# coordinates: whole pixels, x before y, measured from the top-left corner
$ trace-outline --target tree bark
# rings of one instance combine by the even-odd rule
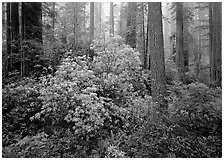
[[[144,64],[145,62],[145,36],[144,21],[144,3],[142,2],[140,2],[138,8],[139,6],[138,10],[137,23],[138,28],[137,37],[137,49],[140,53],[140,58],[143,68],[145,68],[146,64]]]
[[[27,40],[36,40],[38,42],[42,43],[42,3],[38,2],[25,2],[23,6],[24,19],[25,31],[25,37],[23,37]]]
[[[130,45],[132,48],[136,48],[136,19],[137,7],[137,3],[135,2],[128,2],[128,8],[127,23],[127,27],[126,40],[126,44]]]
[[[113,2],[110,2],[110,36],[114,36],[114,9]]]
[[[73,46],[73,52],[75,53],[77,49],[77,42],[78,38],[77,40],[77,34],[78,20],[78,14],[77,9],[78,11],[78,4],[79,6],[78,2],[74,2],[74,15],[73,30],[74,35]]]
[[[150,4],[152,3],[148,2],[148,11],[147,26],[146,41],[146,48],[145,46],[146,50],[146,51],[144,59],[145,60],[144,63],[145,64],[144,68],[150,70],[151,68],[150,63],[150,59],[149,44],[149,33],[150,29],[149,31],[150,27],[149,29],[150,25],[150,18],[149,20],[150,14],[149,10],[150,8]]]
[[[12,37],[13,45],[12,52],[15,53],[19,53],[19,3],[11,3],[11,25]]]
[[[209,4],[209,32],[210,56],[210,82],[212,85],[213,86],[217,86],[221,87],[221,81],[222,77],[221,64],[221,41],[222,28],[221,12],[222,8],[221,7],[221,3],[217,2],[212,2],[210,3]]]
[[[7,39],[7,43],[6,41],[7,45],[6,43],[7,47],[7,53],[8,65],[7,67],[9,71],[12,69],[12,57],[11,53],[12,55],[11,44],[11,3],[8,2],[7,5],[7,37],[6,35]]]
[[[178,80],[184,82],[185,82],[184,67],[184,54],[183,37],[183,3],[181,2],[176,2],[176,53],[176,64],[178,71]]]
[[[94,2],[90,2],[90,43],[92,43],[92,41],[94,38]]]
[[[165,113],[167,109],[167,103],[165,99],[164,98],[166,94],[166,89],[165,68],[164,47],[163,35],[162,22],[162,14],[161,3],[159,2],[149,2],[149,17],[148,17],[150,22],[149,27],[149,35],[148,33],[149,39],[149,51],[147,51],[151,53],[151,74],[152,94],[152,98],[157,107],[156,110],[162,113]]]

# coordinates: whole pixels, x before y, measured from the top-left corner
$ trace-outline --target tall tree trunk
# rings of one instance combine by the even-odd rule
[[[12,39],[12,53],[15,54],[19,54],[19,43],[20,45],[19,39],[20,41],[19,36],[19,3],[11,3],[11,31],[12,37],[11,35]],[[14,67],[18,65],[12,65],[14,66],[13,69],[21,70],[19,69],[21,68],[16,68]],[[12,56],[12,59],[14,59],[14,56]],[[12,61],[15,63],[15,60]]]
[[[149,43],[149,28],[150,30],[149,26],[150,28],[150,23],[151,23],[149,18],[150,16],[150,11],[149,13],[150,5],[152,3],[148,2],[148,11],[147,26],[147,31],[146,35],[147,33],[146,38],[146,48],[145,46],[146,50],[145,57],[144,58],[144,62],[145,66],[144,67],[145,69],[149,69],[150,70],[151,69],[150,62],[151,61],[150,58]]]
[[[94,38],[94,2],[90,2],[90,44]]]
[[[178,80],[184,82],[185,82],[184,67],[184,54],[183,37],[183,2],[176,2],[176,53],[177,51],[176,58],[176,63],[178,71]]]
[[[52,31],[53,37],[54,41],[55,39],[54,35],[55,23],[56,19],[56,15],[55,12],[56,14],[55,7],[55,3],[57,2],[51,2],[53,3],[52,6],[53,13],[52,22],[52,29],[53,33]]]
[[[7,3],[3,2],[2,3],[2,41],[4,42],[6,39],[7,26],[6,23],[6,8],[5,4]],[[8,59],[7,50],[3,49],[6,47],[3,48],[3,46],[5,46],[3,43],[2,48],[2,70],[3,76],[8,76]]]
[[[145,35],[144,26],[144,4],[145,3],[141,2],[139,3],[139,7],[137,15],[137,24],[138,28],[137,31],[138,29],[137,34],[137,49],[140,53],[140,59],[143,67],[144,69],[145,63],[144,65],[145,59],[144,61],[145,57],[145,37],[144,33]]]
[[[21,58],[21,60],[20,64],[21,62],[20,69],[21,76],[22,78],[25,74],[25,67],[26,69],[25,64],[25,53],[23,49],[23,44],[25,40],[25,15],[24,17],[25,13],[24,11],[25,5],[24,7],[25,3],[23,1],[21,4],[21,56],[20,54]]]
[[[23,40],[28,41],[30,41],[38,43],[39,45],[42,44],[43,40],[42,39],[42,3],[40,2],[22,2],[22,26]],[[23,61],[24,66],[23,66],[25,71],[27,69],[28,70],[33,71],[35,70],[35,66],[40,63],[39,59],[38,55],[39,55],[42,53],[40,49],[40,47],[38,47],[32,43],[30,43],[29,46],[31,48],[37,49],[38,51],[35,55],[27,53],[30,52],[30,50],[26,53],[23,53],[23,57],[24,63]],[[26,63],[25,59],[29,59],[30,63]],[[22,73],[25,74],[25,73],[26,72]]]
[[[164,47],[163,35],[162,22],[162,14],[161,3],[159,2],[149,2],[149,17],[148,17],[150,22],[149,29],[149,35],[148,33],[150,43],[149,44],[149,51],[151,55],[151,74],[152,94],[152,98],[157,107],[156,110],[162,113],[165,113],[167,109],[167,103],[165,99],[164,98],[166,94],[166,89],[165,68]]]
[[[38,2],[27,2],[23,4],[24,15],[25,31],[25,37],[23,37],[27,40],[36,40],[38,42],[42,43],[42,3]]]
[[[209,33],[210,45],[210,80],[212,85],[221,87],[221,79],[222,75],[221,66],[221,43],[222,25],[221,14],[222,6],[220,2],[212,2],[210,3],[209,4],[209,27],[210,35]]]
[[[12,68],[12,57],[11,53],[12,55],[11,46],[11,3],[8,2],[7,5],[7,37],[6,35],[7,39],[7,57],[11,57],[6,59],[8,59],[8,70],[10,71]]]
[[[113,2],[110,2],[110,36],[114,36],[114,9]]]
[[[95,10],[95,25],[96,29],[95,33],[95,37],[99,37],[101,34],[101,2],[95,2],[95,6],[94,4]]]
[[[73,53],[75,53],[77,49],[77,42],[78,38],[77,40],[77,34],[78,20],[78,11],[77,13],[78,7],[78,2],[74,2],[74,20],[73,31],[74,35],[73,44]]]
[[[199,80],[200,65],[200,64],[202,53],[201,48],[202,50],[201,43],[201,32],[199,28],[198,33],[198,38],[197,36],[198,40],[198,52],[195,54],[197,54],[196,57],[196,70],[195,68],[196,72],[196,79]],[[198,22],[198,26],[202,26],[201,25],[200,19],[201,20],[200,14],[200,10],[198,9],[196,13],[198,18],[197,20]]]
[[[137,3],[135,2],[128,2],[128,8],[127,23],[127,27],[126,40],[126,44],[130,45],[132,48],[136,48],[136,19],[137,7]]]
[[[91,44],[94,38],[94,2],[90,2],[90,31],[89,44]],[[93,49],[92,51],[89,47],[89,53],[90,61],[93,61],[93,58],[94,54]]]

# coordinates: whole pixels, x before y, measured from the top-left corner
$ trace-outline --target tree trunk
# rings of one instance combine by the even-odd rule
[[[132,48],[136,48],[136,19],[137,7],[137,3],[135,2],[128,2],[128,8],[127,23],[127,27],[126,40],[126,44],[130,45]]]
[[[40,2],[22,2],[22,40],[28,42],[28,44],[31,49],[27,50],[26,54],[24,50],[22,52],[23,66],[21,66],[22,70],[26,71],[26,69],[31,71],[35,71],[35,65],[39,64],[39,55],[42,53],[40,49],[42,42],[43,42],[42,37],[42,3]],[[30,54],[31,51],[32,53],[32,49],[36,49],[38,51],[34,53],[36,54]],[[25,61],[27,59],[29,59],[29,64],[28,61]],[[34,43],[36,43],[39,45],[34,45]],[[22,73],[25,75],[25,72]]]
[[[20,41],[19,36],[19,3],[11,3],[11,24],[12,44],[13,44],[12,47],[12,53],[15,54],[19,54],[19,43],[20,45],[19,39]],[[17,68],[18,70],[20,69],[18,68]]]
[[[10,72],[12,69],[12,57],[11,53],[12,55],[11,46],[11,3],[8,2],[7,5],[7,37],[6,35],[7,39],[7,51],[8,67],[7,67]]]
[[[90,2],[90,43],[92,43],[92,41],[94,38],[94,2]]]
[[[53,4],[52,8],[53,12],[52,23],[52,33],[53,39],[55,42],[54,32],[55,26],[56,16],[55,11],[56,13],[55,8],[55,2],[51,2],[53,3],[52,6]]]
[[[53,2],[52,6],[53,4],[52,8],[53,7],[52,11],[53,10],[52,25],[52,28],[55,29],[55,17],[56,19],[55,14],[55,2]]]
[[[73,44],[73,52],[74,54],[77,50],[77,42],[78,38],[77,40],[77,34],[78,20],[78,11],[77,13],[78,7],[78,2],[74,2],[74,18],[73,31],[74,35]]]
[[[140,57],[141,63],[143,67],[145,66],[144,61],[145,63],[145,38],[144,23],[144,3],[142,2],[140,3],[139,4],[139,8],[137,19],[138,32],[137,33],[137,49],[140,53]]]
[[[167,109],[167,103],[165,99],[164,98],[166,94],[166,89],[165,68],[164,47],[162,23],[162,14],[161,3],[159,2],[149,2],[149,18],[148,16],[150,23],[149,28],[149,32],[148,37],[149,35],[149,51],[151,55],[151,74],[152,94],[152,98],[157,107],[156,110],[162,113],[165,113]]]
[[[196,54],[196,70],[195,68],[196,72],[196,79],[199,80],[200,65],[200,64],[202,53],[201,48],[202,50],[201,43],[201,32],[199,28],[198,33],[198,37],[197,35],[198,41],[198,52]],[[198,26],[201,26],[200,19],[201,19],[200,16],[200,10],[198,9],[196,13],[198,18],[197,20],[198,22]]]
[[[91,44],[94,38],[94,2],[90,2],[90,33],[89,44]],[[89,47],[89,54],[88,52],[90,60],[91,61],[93,61],[93,58],[94,54],[93,49],[92,51]]]
[[[5,43],[2,44],[2,72],[4,76],[8,76],[8,61],[7,48],[6,50],[4,49],[8,46],[4,47],[3,46],[5,46]],[[3,2],[2,3],[2,42],[4,42],[6,39],[7,28],[6,21],[6,6],[5,4],[7,3]]]
[[[95,37],[100,37],[101,33],[101,2],[95,2],[95,6],[94,4],[95,10],[95,25],[96,29],[95,33]]]
[[[145,69],[149,69],[150,70],[151,69],[150,62],[150,58],[149,43],[149,31],[150,27],[149,29],[150,25],[150,18],[149,20],[150,14],[149,10],[150,8],[150,4],[152,3],[148,2],[148,11],[147,26],[147,31],[146,35],[147,33],[146,38],[146,48],[145,46],[146,50],[145,57],[144,58],[144,62],[145,66],[144,67]]]
[[[42,4],[39,2],[26,2],[25,4],[24,2],[23,8],[25,28],[25,37],[23,37],[27,40],[36,40],[38,42],[42,43]]]
[[[184,54],[183,37],[183,2],[176,2],[176,53],[177,51],[176,58],[176,63],[178,71],[178,80],[184,82],[185,82],[184,67]]]
[[[221,7],[221,3],[217,2],[212,2],[210,3],[209,4],[209,29],[210,35],[209,33],[210,45],[210,80],[212,85],[221,87],[221,79],[222,75],[221,66],[221,38],[222,28],[221,12],[222,8]]]
[[[114,11],[113,2],[110,2],[110,36],[114,36]]]

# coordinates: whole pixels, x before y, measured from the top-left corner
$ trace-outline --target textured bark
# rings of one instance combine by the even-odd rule
[[[222,22],[221,18],[222,6],[220,2],[211,2],[213,3],[209,3],[209,27],[210,35],[209,33],[210,45],[210,80],[212,85],[221,87],[222,72],[221,69],[221,48],[222,42],[221,38],[222,30]]]
[[[178,80],[183,82],[185,81],[184,70],[184,54],[183,37],[183,3],[181,2],[177,2],[176,5],[176,64],[178,71]]]
[[[157,106],[156,110],[163,113],[166,112],[167,107],[167,103],[165,99],[164,98],[166,94],[166,89],[165,68],[164,47],[162,23],[162,16],[161,3],[159,2],[150,2],[149,5],[149,17],[148,17],[150,22],[149,27],[149,42],[150,40],[149,47],[149,51],[151,55],[151,76],[152,92],[152,96],[153,102],[157,104],[156,106]]]
[[[136,48],[136,19],[137,7],[137,3],[135,2],[128,2],[128,8],[127,23],[127,27],[126,40],[126,44],[130,45],[132,48]]]
[[[144,21],[144,4],[145,3],[141,2],[138,7],[139,7],[138,9],[137,24],[138,28],[137,31],[138,29],[137,36],[137,49],[140,53],[140,59],[143,67],[146,69],[145,66],[146,66],[145,61],[146,57],[144,56],[146,55],[145,52],[145,36]]]

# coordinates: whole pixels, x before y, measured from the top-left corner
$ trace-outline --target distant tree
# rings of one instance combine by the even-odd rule
[[[91,44],[94,38],[94,2],[90,2],[90,32],[89,43]],[[90,60],[93,60],[93,56],[94,56],[93,50],[89,49],[89,54]]]
[[[24,75],[29,73],[26,71],[34,71],[37,64],[39,65],[41,52],[42,42],[43,42],[42,35],[42,3],[40,2],[22,2],[22,29],[21,34],[22,32],[22,40],[26,43],[22,44],[23,46],[23,52],[21,60],[21,74]]]
[[[8,62],[7,47],[5,42],[6,42],[7,26],[7,20],[6,22],[7,18],[6,20],[7,12],[6,5],[8,5],[4,2],[2,2],[2,70],[3,76],[7,77],[8,75]]]
[[[127,27],[126,40],[126,44],[129,44],[132,48],[136,48],[136,24],[137,8],[137,3],[135,2],[128,2],[127,18]]]
[[[209,33],[210,47],[210,80],[212,85],[221,87],[222,75],[221,67],[222,63],[221,56],[221,49],[222,41],[221,37],[222,33],[222,20],[221,16],[222,12],[222,6],[221,2],[213,2],[209,3],[209,29],[210,35]]]
[[[94,2],[90,2],[90,44],[94,38]]]
[[[113,2],[110,2],[110,35],[114,35],[114,9]]]
[[[147,58],[145,55],[146,55],[145,50],[145,27],[144,8],[144,4],[145,3],[142,2],[138,3],[137,22],[137,49],[140,53],[140,57],[142,64],[145,69],[148,68],[145,66],[147,66],[146,62]]]
[[[20,59],[17,57],[19,57],[20,41],[19,24],[19,3],[14,2],[12,3],[11,4],[11,33],[12,45],[11,49],[12,49],[11,64],[11,66],[12,64],[11,69],[20,71]]]
[[[126,24],[127,20],[127,9],[126,4],[125,2],[121,2],[120,8],[120,12],[119,27],[119,35],[124,38],[126,38],[126,35],[125,35],[127,31],[127,25],[126,27],[127,23]]]
[[[164,97],[165,97],[166,93],[166,86],[165,69],[164,48],[163,39],[162,18],[162,14],[161,3],[159,2],[149,2],[149,13],[149,17],[148,17],[150,22],[149,29],[149,35],[148,33],[149,39],[149,50],[151,57],[151,74],[152,94],[152,98],[154,103],[159,107],[155,109],[159,111],[162,113],[166,111],[167,107],[167,103]]]
[[[12,51],[15,55],[16,52],[18,55],[19,49],[19,3],[14,3],[16,2],[12,3],[11,4],[11,24],[12,38],[13,44]]]
[[[22,6],[24,22],[24,38],[27,40],[35,40],[38,42],[42,43],[42,3],[38,2],[23,2],[24,5]]]
[[[95,36],[98,37],[103,33],[101,33],[102,31],[102,14],[101,16],[102,10],[101,12],[102,8],[101,10],[102,6],[101,8],[101,2],[95,2],[95,6],[94,4],[95,10],[95,28],[96,28],[95,32]]]
[[[11,40],[12,42],[11,37],[11,3],[8,2],[7,5],[7,36],[6,34],[7,40],[7,57],[11,57],[6,59],[8,59],[8,70],[11,70],[12,66],[11,46]]]
[[[147,21],[147,26],[146,41],[146,48],[145,46],[146,50],[146,53],[144,58],[144,62],[145,66],[144,67],[145,69],[149,69],[150,71],[151,67],[150,60],[151,62],[150,57],[150,53],[148,47],[149,49],[149,37],[150,27],[150,23],[151,23],[149,18],[150,16],[150,12],[149,11],[151,3],[149,2],[147,3],[148,7],[148,14],[147,18],[148,16]]]
[[[77,40],[78,36],[77,37],[78,23],[78,11],[79,3],[78,2],[74,2],[74,20],[73,25],[74,23],[73,30],[74,35],[73,44],[72,42],[73,47],[71,48],[73,48],[73,52],[76,52],[77,48],[77,43],[75,43],[79,40]]]
[[[178,71],[178,77],[179,81],[183,81],[183,83],[185,79],[184,68],[184,48],[183,43],[184,45],[183,32],[183,2],[176,2],[176,63]]]

